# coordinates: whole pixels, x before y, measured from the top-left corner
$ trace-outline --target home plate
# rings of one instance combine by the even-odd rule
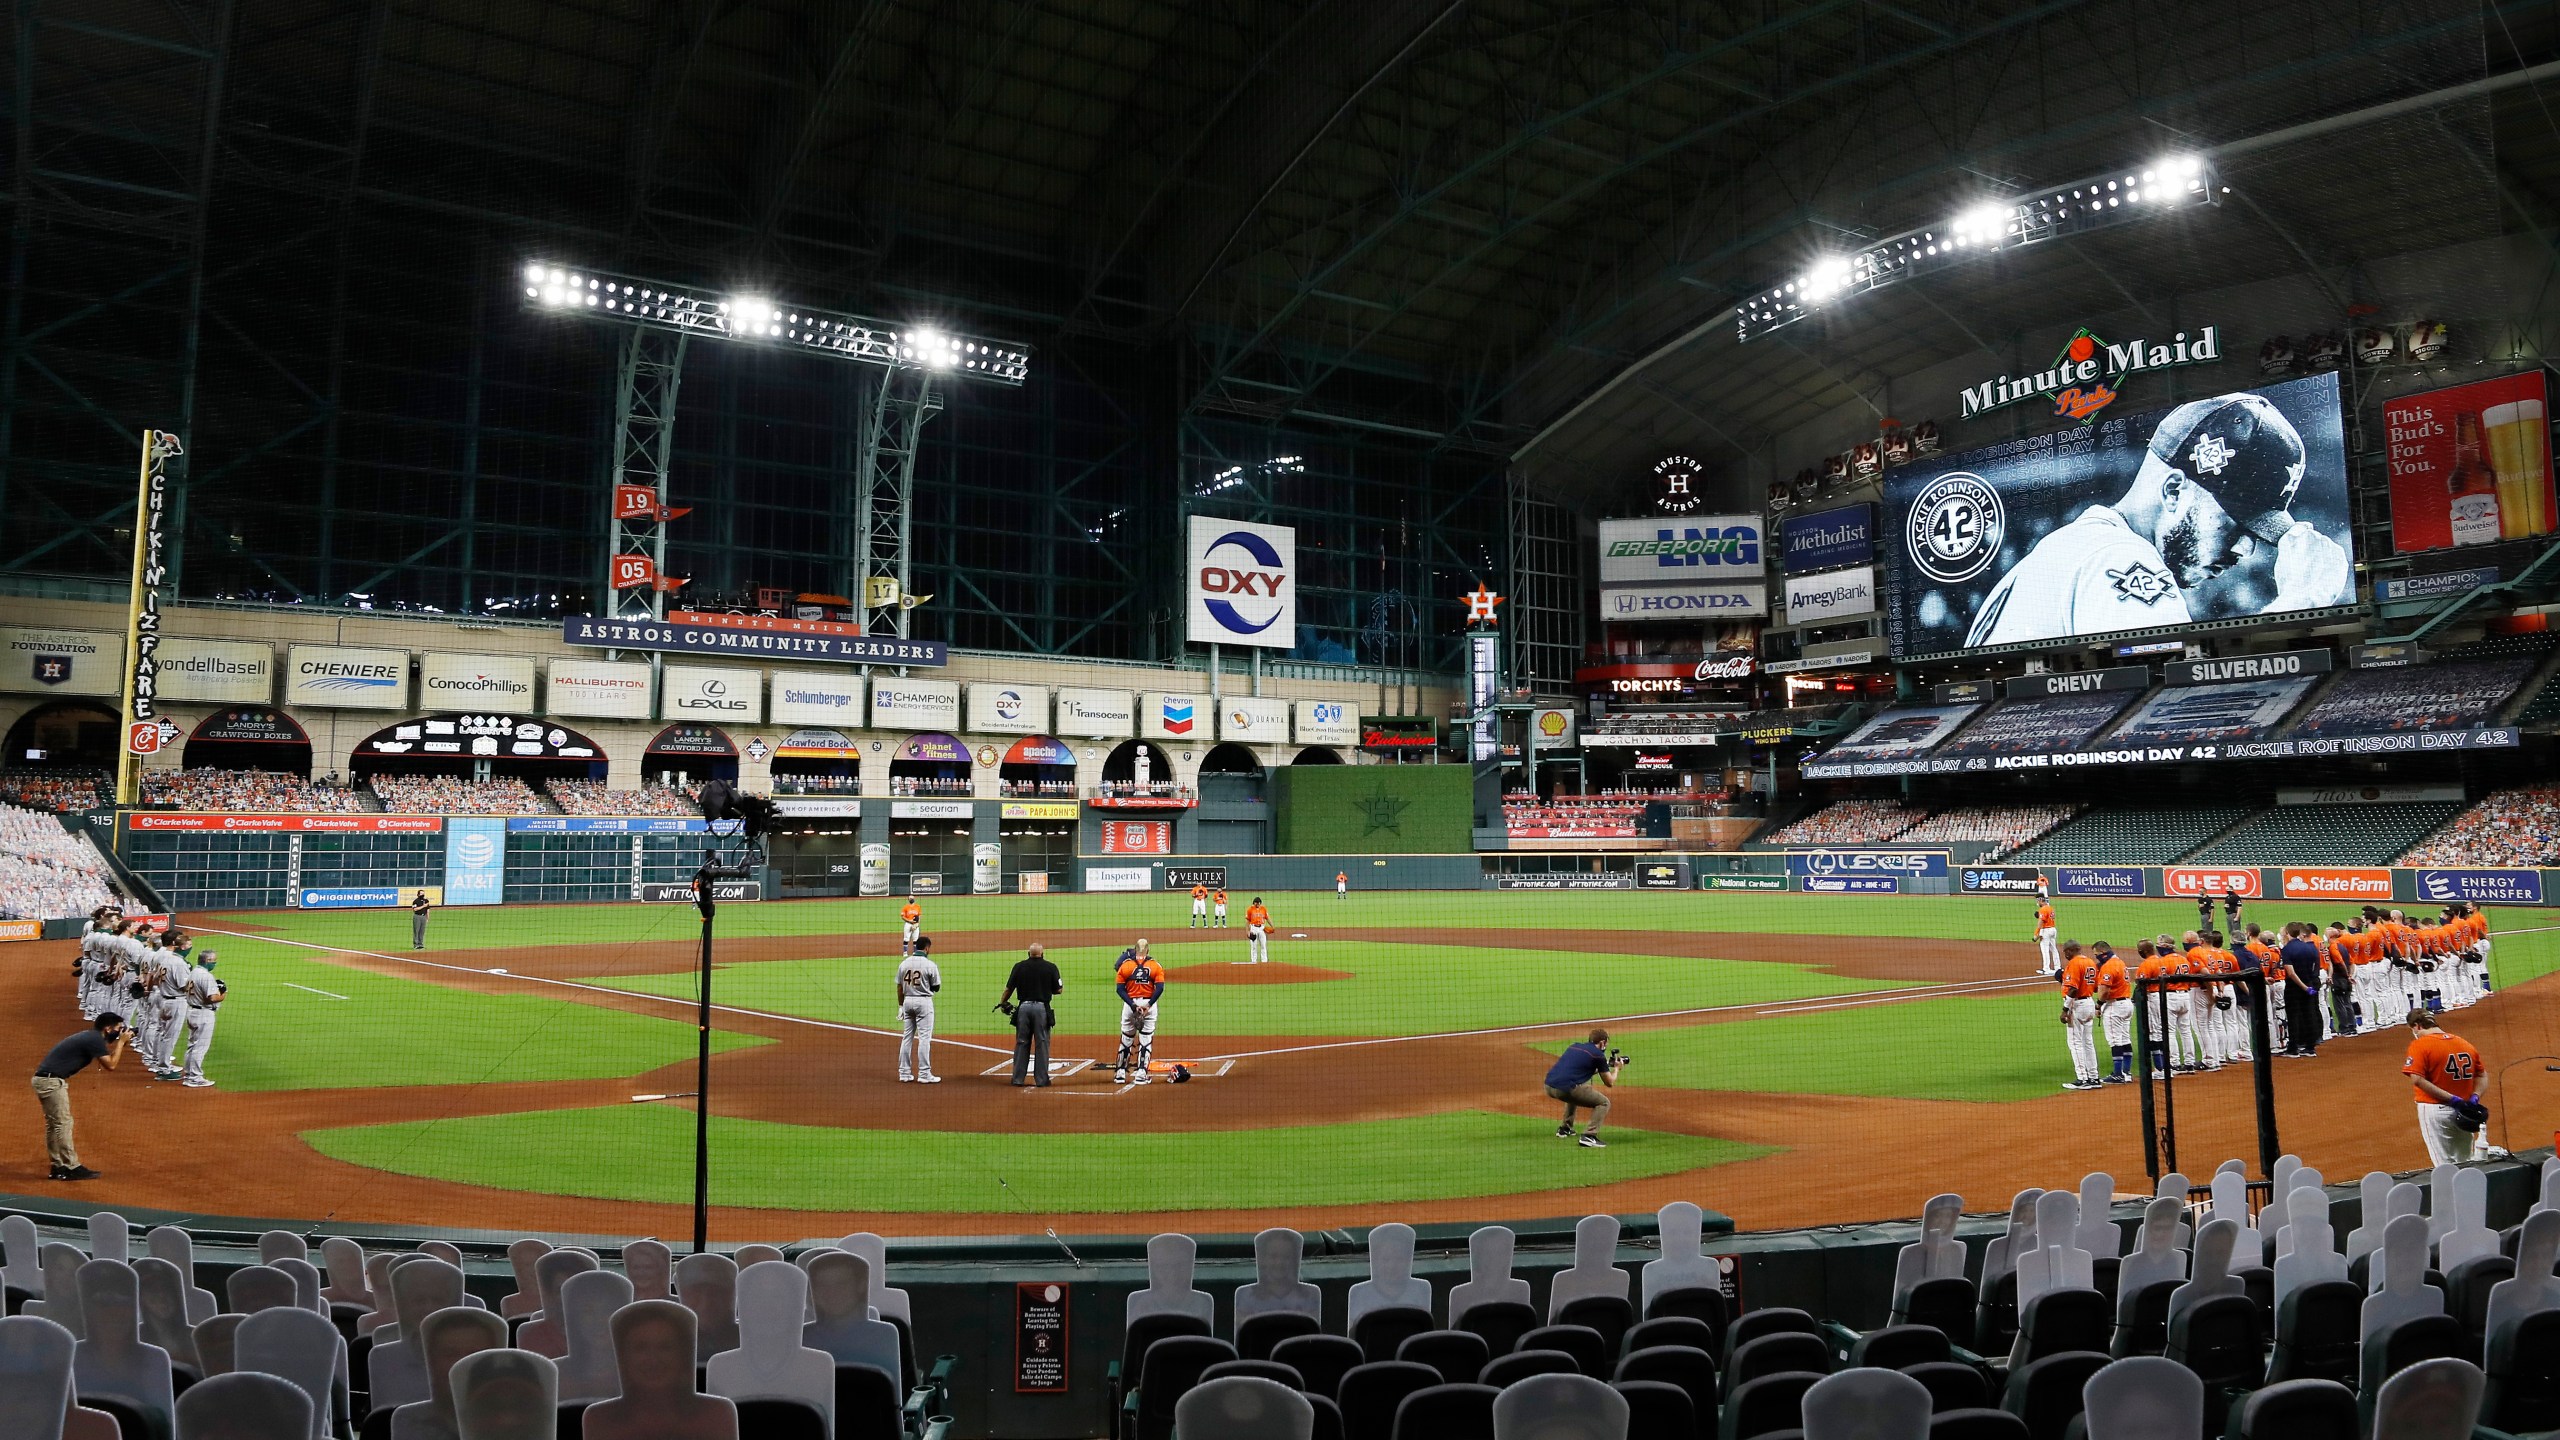
[[[1050,1078],[1054,1080],[1071,1076],[1091,1067],[1094,1062],[1085,1059],[1067,1060],[1052,1060],[1049,1069]],[[980,1072],[983,1077],[1009,1079],[1012,1073],[1011,1060],[1006,1059],[984,1069]]]

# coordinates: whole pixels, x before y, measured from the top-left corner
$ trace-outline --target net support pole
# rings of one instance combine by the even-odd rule
[[[2244,974],[2244,983],[2256,993],[2250,1023],[2254,1059],[2253,1082],[2261,1176],[2271,1180],[2277,1159],[2282,1154],[2273,1086],[2273,1029],[2269,1007],[2281,994],[2269,985],[2263,970],[2251,969]]]
[[[2143,1135],[2146,1171],[2155,1184],[2162,1173],[2161,1136],[2156,1124],[2150,1056],[2148,1016],[2152,997],[2157,993],[2156,982],[2136,979],[2133,1013],[2134,1065],[2138,1090],[2140,1123]]]
[[[696,1116],[694,1143],[693,1253],[705,1253],[708,1245],[708,1190],[709,1168],[708,1132],[710,1063],[712,1050],[711,1003],[714,904],[708,879],[698,879],[698,907],[701,913],[701,941],[698,978]]]

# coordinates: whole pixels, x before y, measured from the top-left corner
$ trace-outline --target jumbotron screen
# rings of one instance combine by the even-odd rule
[[[2268,617],[2353,603],[2354,552],[2348,517],[2345,452],[2337,376],[2327,374],[2204,398],[1911,465],[1887,477],[1884,528],[1892,554],[1886,608],[1889,642],[1900,660],[2031,642],[2054,642],[2260,615]]]

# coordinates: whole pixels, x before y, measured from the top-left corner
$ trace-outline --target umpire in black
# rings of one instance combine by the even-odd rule
[[[1011,1084],[1018,1088],[1026,1085],[1026,1071],[1031,1069],[1036,1052],[1036,1087],[1049,1087],[1049,1040],[1054,1021],[1053,998],[1064,988],[1060,970],[1045,958],[1044,946],[1034,943],[1012,969],[997,1007],[1011,1016],[1016,1031]]]

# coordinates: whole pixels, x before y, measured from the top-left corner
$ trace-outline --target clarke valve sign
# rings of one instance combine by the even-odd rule
[[[1194,515],[1188,518],[1188,641],[1294,650],[1297,644],[1295,612],[1295,531],[1292,527],[1261,525]]]

